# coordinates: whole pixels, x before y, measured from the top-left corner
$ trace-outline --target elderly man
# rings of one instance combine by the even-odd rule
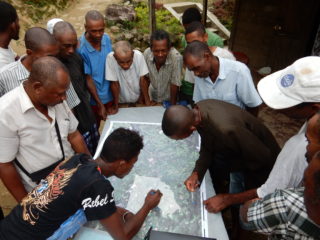
[[[207,99],[215,99],[227,102],[238,106],[250,112],[257,117],[259,106],[262,102],[262,101],[255,87],[249,70],[247,66],[240,62],[214,56],[206,43],[195,41],[187,45],[184,54],[184,62],[187,68],[195,73],[195,85],[193,99],[196,102]]]
[[[91,104],[97,120],[97,125],[99,129],[101,120],[105,120],[107,114],[114,114],[115,110],[112,108],[113,102],[113,98],[110,87],[110,82],[105,79],[105,66],[107,55],[112,51],[112,47],[110,37],[106,34],[104,32],[105,25],[104,18],[101,13],[95,10],[92,10],[87,12],[85,16],[85,32],[80,38],[80,45],[78,51],[84,61],[84,71],[88,78],[92,78],[97,90],[99,97],[101,101],[97,103],[97,99],[91,98]]]
[[[266,196],[262,199],[257,199],[247,202],[241,209],[241,218],[243,227],[248,230],[255,231],[269,235],[269,239],[319,239],[320,233],[320,195],[319,191],[320,187],[320,152],[317,152],[312,159],[309,165],[304,172],[304,187],[293,189],[281,190],[277,190],[273,193]]]
[[[44,57],[37,60],[33,63],[31,72],[29,78],[21,85],[0,98],[0,147],[2,150],[0,154],[0,176],[3,182],[14,197],[19,202],[41,179],[46,177],[55,167],[58,163],[74,154],[74,152],[90,154],[81,135],[77,129],[78,122],[64,101],[66,98],[66,92],[70,83],[68,72],[64,65],[58,59],[51,57]]]
[[[143,55],[140,51],[136,50],[132,50],[130,43],[126,41],[120,41],[114,44],[114,52],[109,53],[107,57],[106,64],[106,79],[111,82],[111,88],[114,99],[115,110],[118,111],[118,103],[136,103],[138,100],[140,103],[145,102],[146,105],[151,105],[150,99],[148,93],[148,86],[146,82],[146,76],[148,73],[148,68],[144,59]]]
[[[76,51],[77,43],[77,35],[75,30],[71,24],[67,22],[62,21],[55,24],[53,31],[53,35],[59,44],[59,49],[58,58],[62,61],[69,71],[71,81],[80,100],[80,104],[73,109],[73,112],[79,122],[78,129],[83,136],[84,139],[91,154],[94,154],[100,137],[97,127],[95,116],[91,108],[89,97],[96,99],[96,102],[101,102],[97,93],[95,85],[92,78],[85,78],[83,62],[80,56]]]
[[[318,77],[320,66],[320,57],[306,57],[298,60],[288,67],[282,70],[276,72],[264,78],[259,82],[258,87],[259,92],[264,101],[268,106],[281,112],[292,118],[308,119],[320,110],[320,98],[318,94],[320,90],[320,81]],[[218,212],[231,205],[241,203],[257,197],[262,198],[273,192],[277,189],[283,189],[297,187],[301,184],[303,177],[303,173],[307,166],[310,159],[306,159],[306,148],[307,142],[306,135],[309,136],[314,129],[317,129],[317,125],[311,126],[316,122],[310,122],[315,119],[309,121],[308,130],[307,134],[307,122],[302,126],[299,132],[288,140],[285,144],[282,150],[278,156],[275,164],[267,180],[260,187],[236,194],[220,194],[210,199],[210,208],[212,212]],[[319,133],[315,131],[314,136]]]
[[[177,100],[179,86],[181,85],[182,59],[181,55],[175,48],[171,47],[171,43],[170,41],[169,34],[163,30],[157,30],[151,35],[150,42],[150,48],[148,48],[144,51],[144,55],[149,71],[148,79],[150,83],[149,91],[151,96],[152,100],[157,102],[170,101],[171,104],[176,104]]]
[[[58,52],[58,45],[56,41],[50,33],[45,29],[39,27],[35,27],[27,30],[25,36],[26,55],[22,56],[19,60],[13,63],[9,64],[0,70],[0,96],[2,96],[6,93],[17,87],[24,81],[29,77],[32,65],[35,60],[41,57],[48,56],[56,56]],[[70,109],[72,109],[80,103],[80,101],[71,83],[67,93],[67,103]]]
[[[15,61],[17,57],[17,55],[12,49],[9,45],[12,39],[17,40],[19,39],[19,29],[20,31],[19,19],[16,11],[14,7],[10,4],[6,2],[2,1],[0,1],[0,14],[1,18],[0,23],[0,68],[10,63]]]
[[[20,240],[29,239],[36,239],[40,240],[51,239],[67,239],[73,234],[88,220],[99,220],[101,223],[114,239],[121,240],[131,239],[138,232],[149,212],[159,204],[162,195],[159,190],[150,190],[141,209],[135,214],[116,206],[113,196],[113,188],[107,177],[114,176],[118,178],[123,178],[129,173],[138,159],[138,156],[143,146],[142,138],[136,131],[120,128],[110,134],[104,144],[102,151],[101,156],[95,160],[84,154],[78,154],[63,162],[45,179],[14,208],[11,213],[4,220],[0,221],[0,239]]]

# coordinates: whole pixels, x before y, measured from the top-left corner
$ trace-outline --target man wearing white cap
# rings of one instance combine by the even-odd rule
[[[320,109],[320,57],[306,57],[298,60],[288,67],[265,77],[258,84],[258,90],[261,97],[266,104],[270,107],[278,110],[290,117],[308,119]],[[237,194],[220,194],[211,198],[210,205],[211,212],[218,212],[231,205],[238,204],[257,197],[262,198],[278,189],[282,189],[296,187],[300,186],[303,176],[304,171],[308,164],[305,156],[307,141],[306,137],[307,123],[305,123],[297,134],[290,138],[286,143],[278,156],[275,164],[266,182],[257,189],[253,189]]]
[[[53,29],[56,23],[61,22],[64,20],[59,18],[58,18],[54,18],[50,20],[47,22],[47,29],[52,35],[53,33]]]

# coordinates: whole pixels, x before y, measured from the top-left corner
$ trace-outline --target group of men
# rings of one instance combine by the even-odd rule
[[[196,8],[187,9],[182,18],[185,29],[183,57],[171,44],[169,34],[162,30],[157,30],[150,36],[150,46],[143,53],[133,49],[128,41],[119,41],[112,46],[110,37],[104,33],[105,25],[103,16],[98,11],[92,10],[85,15],[85,33],[79,37],[71,24],[62,20],[54,20],[50,30],[38,27],[29,28],[24,36],[26,54],[19,58],[9,46],[10,41],[19,39],[19,19],[14,6],[0,0],[0,14],[6,17],[0,20],[0,178],[19,203],[6,218],[0,221],[0,239],[65,239],[75,233],[83,223],[89,220],[99,220],[114,239],[131,239],[138,231],[151,209],[157,206],[163,194],[158,190],[150,190],[141,209],[135,214],[116,206],[113,197],[113,189],[106,177],[115,176],[121,178],[128,174],[134,165],[143,146],[142,137],[135,131],[120,128],[111,133],[105,142],[99,159],[92,159],[99,140],[99,124],[110,114],[117,114],[120,103],[141,103],[148,106],[163,102],[167,108],[162,119],[162,130],[168,137],[178,140],[188,137],[196,129],[201,137],[200,155],[190,176],[185,182],[187,191],[195,191],[201,182],[206,171],[210,172],[217,195],[203,201],[208,212],[219,212],[231,205],[236,219],[240,214],[241,228],[266,233],[273,239],[318,239],[320,235],[320,153],[319,95],[320,85],[319,73],[320,57],[304,57],[287,68],[267,76],[259,82],[257,92],[247,65],[235,60],[231,52],[223,48],[223,42],[219,36],[205,29],[201,22],[201,15]],[[271,132],[256,117],[263,100],[269,106],[293,117],[304,118],[308,120],[297,134],[290,139],[281,150]],[[195,106],[191,108],[177,104],[182,99]],[[187,67],[183,77],[183,63]],[[238,204],[244,204],[239,211]]]

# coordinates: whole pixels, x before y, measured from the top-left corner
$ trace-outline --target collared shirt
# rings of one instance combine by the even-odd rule
[[[0,98],[0,163],[11,162],[16,158],[25,169],[30,173],[34,172],[49,166],[61,159],[63,155],[60,146],[55,128],[55,121],[57,121],[61,136],[64,150],[66,158],[72,156],[74,152],[68,140],[68,135],[76,131],[78,122],[65,102],[52,106],[48,106],[48,114],[52,119],[52,123],[41,113],[35,108],[24,89],[23,84],[21,85]],[[18,168],[27,190],[36,185]]]
[[[182,55],[174,48],[172,46],[168,55],[165,63],[158,71],[155,64],[154,60],[154,56],[150,48],[148,48],[144,51],[144,55],[149,71],[149,78],[151,83],[150,86],[149,91],[151,95],[152,100],[157,102],[161,102],[166,100],[170,100],[170,85],[172,84],[177,86],[181,85],[182,61]]]
[[[85,73],[91,76],[94,81],[99,97],[103,104],[107,103],[113,100],[113,98],[110,87],[110,82],[105,79],[105,65],[107,56],[112,50],[111,40],[107,34],[104,34],[101,41],[101,49],[102,50],[98,51],[85,39],[85,32],[80,38],[80,47],[78,48],[78,52],[81,56],[84,61],[84,69]],[[96,105],[95,101],[91,97],[91,104]]]
[[[212,53],[215,56],[219,57],[236,61],[236,60],[233,54],[228,50],[223,48],[217,47],[216,48]],[[184,80],[186,81],[194,84],[196,75],[195,77],[193,70],[192,72],[188,69],[187,68],[185,72],[185,76]]]
[[[315,223],[309,218],[307,214],[303,196],[304,188],[295,189],[278,190],[262,199],[256,201],[248,208],[247,217],[248,223],[243,223],[244,228],[251,231],[255,231],[269,235],[269,239],[293,239],[306,240],[319,239],[320,233],[320,226]]]
[[[25,57],[22,57],[17,61],[7,65],[0,70],[0,97],[1,97],[6,93],[17,87],[24,81],[29,78],[30,73],[21,62],[24,58]],[[66,93],[67,93],[67,100],[66,100],[68,105],[71,109],[78,105],[80,101],[75,91],[71,82],[70,83],[69,88]]]
[[[225,171],[234,172],[244,172],[246,189],[256,188],[266,181],[273,166],[277,156],[280,152],[280,148],[274,137],[268,128],[262,124],[259,120],[246,111],[232,104],[221,101],[211,99],[202,101],[197,104],[201,114],[201,122],[197,129],[201,137],[201,145],[199,158],[196,163],[194,169],[198,174],[201,180],[209,166],[213,168],[214,161],[214,157],[218,154],[228,155],[228,169]]]
[[[236,105],[242,108],[249,107],[251,108],[259,106],[262,102],[262,101],[255,87],[251,76],[250,71],[246,65],[237,61],[233,61],[231,60],[218,57],[219,61],[219,74],[215,82],[212,82],[211,77],[203,78],[195,77],[195,83],[193,99],[196,102],[207,99],[215,99],[231,103]]]
[[[276,162],[266,182],[262,186],[257,189],[257,193],[260,198],[262,198],[278,189],[294,188],[299,187],[302,181],[304,172],[308,164],[305,156],[307,143],[307,140],[305,135],[307,127],[307,122],[301,128],[299,132],[288,140],[285,144],[277,158]]]
[[[106,63],[106,79],[110,81],[118,81],[120,85],[120,103],[133,103],[137,101],[140,95],[141,90],[140,89],[140,77],[144,76],[144,75],[148,74],[148,68],[145,61],[143,54],[138,50],[134,50],[133,61],[129,69],[127,70],[122,69],[120,65],[117,62],[114,56],[114,52],[112,52],[108,55]]]
[[[0,46],[0,69],[8,64],[9,64],[15,61],[15,59],[17,55],[12,49],[10,46],[6,49],[7,48],[1,48]]]

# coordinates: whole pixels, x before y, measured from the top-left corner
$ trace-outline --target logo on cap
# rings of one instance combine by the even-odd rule
[[[286,87],[284,88],[291,86],[293,84],[294,80],[294,75],[290,74],[286,74],[288,75],[283,76],[280,82],[282,87]]]

